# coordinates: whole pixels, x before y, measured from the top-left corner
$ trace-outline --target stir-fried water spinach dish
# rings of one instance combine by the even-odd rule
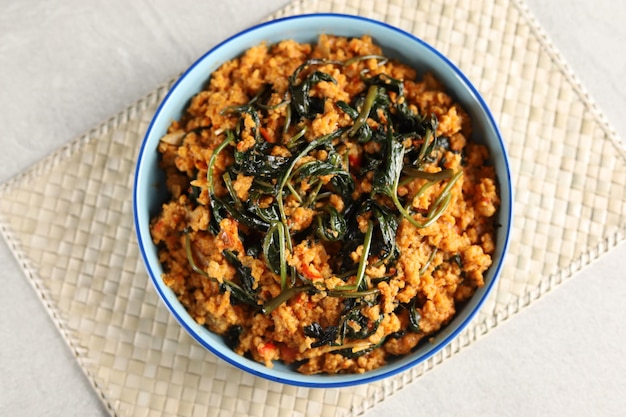
[[[173,122],[160,143],[161,162],[171,196],[150,225],[164,271],[163,278],[196,321],[222,336],[235,351],[270,366],[278,359],[303,373],[358,373],[375,369],[423,344],[453,318],[459,307],[484,283],[484,273],[490,267],[495,239],[495,215],[499,202],[495,176],[486,147],[472,141],[470,118],[432,74],[419,74],[411,67],[388,58],[370,37],[348,38],[322,35],[314,45],[287,40],[273,45],[260,44],[221,66],[210,77],[205,89],[194,96],[181,119]]]

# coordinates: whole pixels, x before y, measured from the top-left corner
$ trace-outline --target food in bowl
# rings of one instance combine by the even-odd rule
[[[487,147],[471,140],[472,122],[469,116],[430,72],[419,76],[412,67],[387,57],[369,36],[353,38],[321,34],[316,44],[287,40],[272,44],[261,43],[213,71],[205,89],[193,96],[181,119],[173,121],[158,146],[170,198],[151,222],[150,229],[164,271],[162,278],[196,322],[223,336],[234,351],[271,367],[275,360],[294,365],[303,374],[361,373],[377,369],[396,357],[406,355],[433,336],[453,318],[459,307],[484,285],[484,274],[490,266],[495,248],[496,215],[500,202],[495,173]]]

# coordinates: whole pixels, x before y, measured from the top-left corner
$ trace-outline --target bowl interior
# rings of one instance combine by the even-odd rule
[[[244,370],[271,380],[302,386],[319,387],[344,386],[369,382],[395,374],[427,359],[446,345],[463,330],[482,304],[495,283],[508,243],[512,213],[512,201],[510,173],[505,149],[495,121],[483,99],[463,74],[446,58],[426,43],[400,30],[382,23],[355,16],[319,14],[281,19],[251,28],[219,44],[203,56],[181,76],[158,109],[146,134],[140,152],[136,172],[133,202],[136,230],[143,259],[155,288],[176,319],[196,341],[226,361]],[[150,218],[156,214],[167,197],[163,174],[158,165],[157,145],[172,121],[178,119],[192,96],[203,88],[211,73],[223,63],[241,54],[247,49],[262,42],[270,44],[286,39],[293,39],[299,42],[315,42],[318,36],[324,33],[350,37],[369,35],[383,48],[384,54],[413,66],[421,74],[429,70],[446,85],[448,91],[471,116],[473,123],[473,140],[488,146],[499,183],[501,203],[497,216],[500,226],[496,238],[496,252],[493,257],[494,263],[485,276],[486,285],[479,289],[448,325],[434,337],[434,342],[424,344],[411,354],[398,359],[386,366],[360,375],[302,375],[285,365],[278,363],[270,368],[238,355],[225,345],[222,338],[196,323],[187,313],[174,294],[161,280],[162,268],[158,260],[157,249],[152,242],[149,229]]]

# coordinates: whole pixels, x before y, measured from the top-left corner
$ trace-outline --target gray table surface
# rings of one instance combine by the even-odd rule
[[[287,0],[200,2],[190,0],[160,1],[0,0],[0,167],[0,181],[5,181],[171,78],[198,57],[209,46],[254,23],[286,4]],[[549,295],[512,320],[366,413],[366,416],[453,416],[624,415],[626,411],[626,272],[626,246],[624,242]],[[3,241],[0,246],[0,416],[103,416],[108,415]],[[626,46],[626,2],[619,0],[528,0],[529,7],[622,138],[626,138]]]

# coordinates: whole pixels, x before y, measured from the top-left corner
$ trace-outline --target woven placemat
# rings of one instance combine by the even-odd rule
[[[616,136],[520,0],[413,1],[407,0],[312,0],[294,2],[271,18],[302,13],[329,11],[362,15],[388,22],[421,37],[448,56],[474,81],[495,114],[509,151],[514,182],[516,215],[510,251],[498,286],[478,316],[461,336],[436,356],[412,370],[384,381],[350,388],[319,390],[281,385],[242,373],[204,350],[183,331],[159,301],[140,260],[133,229],[131,195],[135,157],[151,116],[171,83],[166,84],[0,188],[0,230],[54,321],[108,410],[113,416],[198,415],[250,416],[359,415],[518,312],[626,237],[626,153]]]

